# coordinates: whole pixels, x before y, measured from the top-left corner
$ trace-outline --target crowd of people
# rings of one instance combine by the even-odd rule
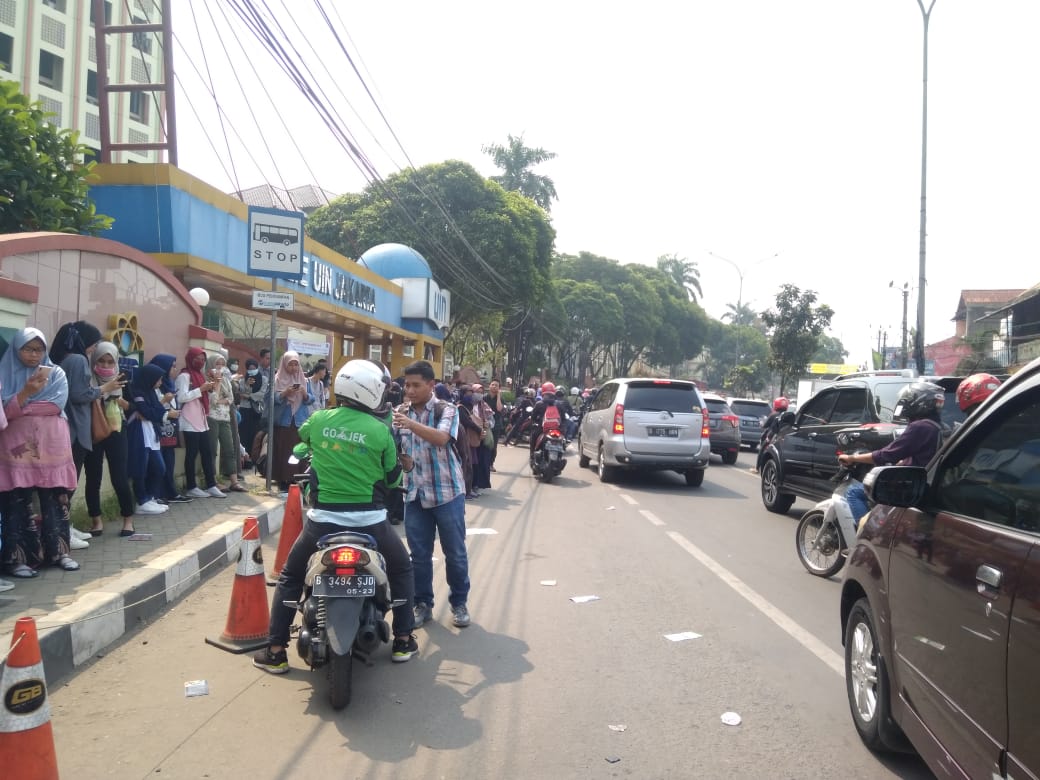
[[[121,519],[120,537],[135,535],[134,517],[167,513],[172,505],[199,499],[225,498],[228,492],[243,492],[249,449],[258,433],[266,430],[267,413],[274,413],[275,478],[284,490],[292,478],[288,455],[299,440],[298,429],[312,412],[327,405],[324,360],[304,376],[298,354],[288,350],[281,358],[271,394],[268,387],[269,350],[261,350],[259,360],[247,359],[245,372],[222,351],[208,354],[197,346],[188,349],[180,366],[175,354],[157,353],[144,365],[121,362],[119,349],[90,322],[63,323],[52,339],[33,326],[16,331],[0,362],[0,570],[13,578],[34,578],[45,565],[73,572],[80,567],[72,554],[106,531],[100,491],[105,465]],[[72,526],[69,511],[76,491],[82,489],[90,524],[83,531]],[[175,475],[177,447],[184,450],[182,480]],[[15,587],[9,580],[0,580],[0,592]]]

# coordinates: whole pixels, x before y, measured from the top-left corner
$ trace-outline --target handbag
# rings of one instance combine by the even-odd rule
[[[494,435],[491,428],[489,427],[484,429],[482,440],[482,445],[489,449],[494,449]]]
[[[103,407],[101,399],[97,398],[91,404],[91,431],[93,443],[98,443],[109,437],[112,433],[112,429]]]
[[[178,434],[179,430],[176,420],[172,420],[168,418],[160,425],[159,438],[160,447],[175,447],[179,445],[179,438]]]

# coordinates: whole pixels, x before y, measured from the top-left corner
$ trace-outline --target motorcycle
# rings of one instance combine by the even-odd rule
[[[872,468],[866,464],[840,465],[838,471],[830,480],[836,484],[831,497],[818,503],[801,517],[796,530],[796,550],[800,561],[809,573],[824,578],[830,577],[840,571],[857,536],[857,521],[869,510],[862,489],[862,476]],[[848,451],[860,452],[870,450],[860,442],[861,432],[853,431],[838,433],[839,452]]]
[[[328,684],[328,700],[333,709],[340,710],[349,705],[352,691],[352,669],[354,657],[371,666],[370,656],[383,644],[391,642],[391,631],[384,617],[389,610],[406,602],[391,599],[385,560],[378,550],[376,540],[368,534],[345,530],[320,537],[317,550],[308,559],[303,591],[298,602],[285,602],[299,613],[300,625],[291,627],[296,636],[296,649],[299,656],[313,671],[325,667]],[[314,489],[310,469],[298,479],[309,494]]]
[[[536,445],[532,458],[532,471],[535,477],[547,483],[551,483],[553,479],[561,473],[567,462],[564,456],[567,445],[567,441],[558,427],[552,427],[542,433]]]

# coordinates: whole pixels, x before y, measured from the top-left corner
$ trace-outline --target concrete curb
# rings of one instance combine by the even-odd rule
[[[37,620],[40,649],[48,686],[54,686],[142,623],[153,617],[225,567],[237,562],[244,522],[227,521],[205,531],[197,537],[183,539],[183,546],[165,553],[68,605]],[[281,530],[284,505],[279,505],[257,515],[261,540]]]

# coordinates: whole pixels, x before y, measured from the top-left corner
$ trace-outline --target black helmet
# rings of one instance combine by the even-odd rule
[[[932,413],[941,410],[945,401],[945,395],[942,387],[934,383],[923,381],[915,381],[903,388],[897,398],[894,410],[895,417],[901,417],[909,419],[916,419],[928,416]]]

